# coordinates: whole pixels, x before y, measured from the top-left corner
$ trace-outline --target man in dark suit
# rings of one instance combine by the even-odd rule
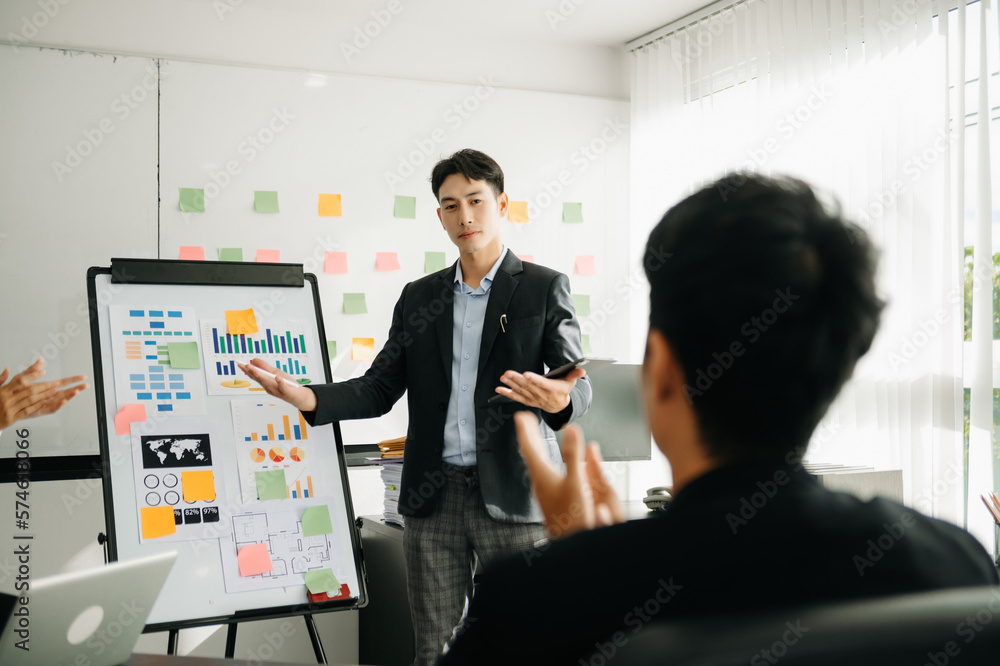
[[[501,167],[481,151],[463,150],[436,164],[431,180],[441,224],[460,251],[458,263],[406,285],[395,307],[387,342],[363,377],[335,384],[299,388],[257,372],[256,367],[274,374],[277,370],[259,359],[239,367],[268,391],[298,407],[311,425],[384,415],[406,390],[409,419],[398,508],[405,517],[404,550],[418,664],[432,664],[462,618],[476,563],[486,564],[504,554],[530,548],[543,537],[540,509],[532,497],[527,469],[518,451],[512,414],[522,408],[542,418],[538,433],[547,457],[560,460],[553,432],[588,409],[593,392],[583,370],[575,370],[559,381],[541,376],[545,367],[560,367],[583,356],[579,331],[566,275],[531,263],[523,263],[502,244],[499,232],[508,207]],[[488,406],[487,400],[498,393],[508,401]]]
[[[799,465],[813,430],[873,340],[883,304],[875,293],[875,254],[864,232],[825,209],[805,183],[734,174],[700,191],[668,211],[648,239],[644,264],[650,284],[650,320],[643,369],[644,401],[653,437],[671,464],[674,500],[659,517],[623,523],[621,507],[601,472],[596,444],[588,447],[584,464],[582,432],[572,425],[564,438],[565,476],[544,459],[531,414],[516,415],[519,440],[551,535],[564,537],[486,567],[460,634],[451,644],[441,664],[604,664],[650,621],[709,613],[722,617],[735,612],[951,587],[998,584],[997,571],[983,547],[966,531],[883,498],[867,502],[825,489]],[[795,626],[793,617],[782,635],[789,652],[809,628]],[[720,621],[720,641],[727,627]]]

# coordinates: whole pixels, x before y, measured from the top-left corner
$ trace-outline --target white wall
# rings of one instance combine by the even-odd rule
[[[337,72],[475,85],[483,76],[501,87],[628,99],[629,89],[625,55],[619,45],[595,46],[576,43],[564,37],[575,27],[569,21],[553,25],[546,20],[547,4],[521,1],[517,9],[497,2],[495,14],[483,19],[483,10],[462,2],[402,0],[363,0],[348,2],[329,0],[108,0],[4,0],[0,5],[0,39],[16,45],[33,44],[105,52],[221,63],[248,64],[326,72]],[[630,29],[640,33],[659,26],[653,23]],[[601,10],[622,13],[609,5]],[[579,25],[582,20],[578,15],[569,17]]]

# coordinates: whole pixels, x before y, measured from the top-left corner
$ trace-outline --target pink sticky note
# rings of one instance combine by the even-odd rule
[[[238,551],[238,562],[240,575],[246,577],[261,574],[272,570],[273,566],[271,558],[265,543],[259,543],[245,546]]]
[[[387,271],[400,270],[400,266],[396,252],[376,252],[376,269],[379,271]]]
[[[145,405],[141,404],[130,404],[125,406],[115,415],[115,429],[117,435],[124,435],[130,433],[130,427],[132,422],[145,422],[147,419],[146,414]]]
[[[195,260],[204,261],[204,248],[200,246],[180,246],[179,253],[179,260]]]
[[[595,263],[595,259],[593,255],[577,255],[575,261],[575,269],[578,274],[583,275],[593,275],[597,273]]]
[[[348,273],[347,260],[347,252],[325,252],[324,272],[330,274],[344,274]]]
[[[534,255],[524,254],[519,255],[515,255],[523,262],[536,263]]]
[[[280,251],[272,249],[258,249],[256,255],[256,262],[280,263]]]

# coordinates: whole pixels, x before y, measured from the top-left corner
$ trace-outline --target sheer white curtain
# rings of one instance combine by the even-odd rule
[[[632,51],[631,244],[637,257],[646,235],[668,206],[727,171],[741,169],[800,177],[839,200],[846,213],[865,227],[881,251],[879,290],[889,302],[878,339],[814,438],[809,459],[903,470],[905,502],[923,511],[962,524],[966,518],[963,431],[963,381],[972,388],[972,429],[969,470],[969,527],[991,549],[993,541],[992,521],[977,495],[992,488],[992,298],[989,250],[982,252],[986,280],[974,294],[973,344],[963,348],[963,249],[967,244],[966,217],[975,228],[974,247],[992,248],[989,122],[981,122],[971,142],[965,125],[973,103],[985,119],[1000,100],[995,82],[981,75],[977,95],[966,90],[968,75],[997,70],[997,13],[994,5],[974,3],[982,21],[970,21],[971,8],[932,4],[927,0],[750,0],[731,4]],[[975,57],[966,56],[970,28],[977,31]],[[963,353],[971,357],[972,378],[963,379]]]

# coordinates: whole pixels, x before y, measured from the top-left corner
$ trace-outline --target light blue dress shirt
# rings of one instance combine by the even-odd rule
[[[499,258],[475,290],[465,284],[460,261],[457,265],[454,288],[452,381],[446,416],[442,457],[445,462],[461,466],[471,466],[476,464],[476,424],[474,398],[484,321],[491,287],[497,272],[508,251],[505,247]]]

